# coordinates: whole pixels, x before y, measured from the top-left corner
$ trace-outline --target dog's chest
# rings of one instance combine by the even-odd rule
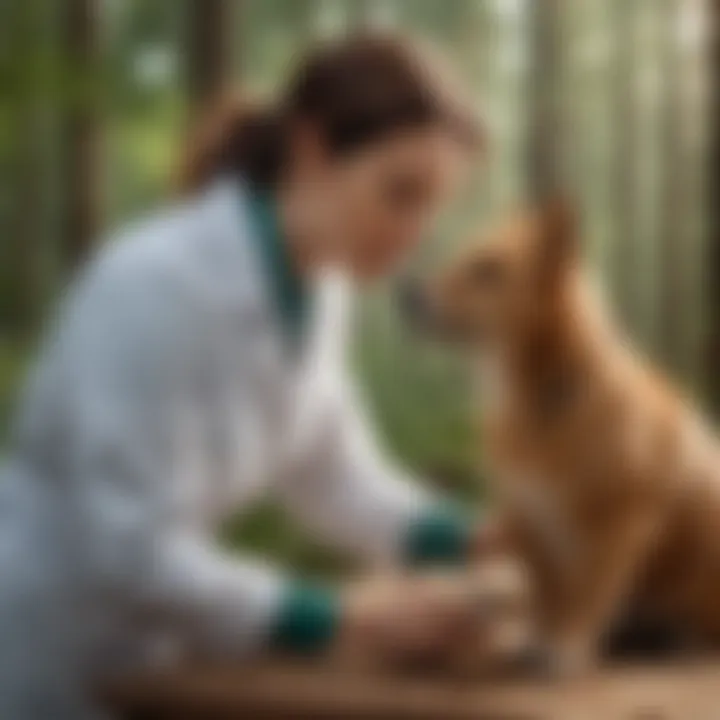
[[[502,487],[500,492],[501,500],[513,509],[514,513],[524,522],[549,556],[555,559],[564,570],[571,570],[577,565],[579,548],[578,537],[573,527],[572,515],[563,499],[554,489],[552,485],[536,474],[517,472],[511,472],[498,480]]]
[[[547,449],[541,435],[537,434],[535,426],[524,417],[519,395],[500,356],[485,357],[479,367],[477,390],[482,411],[484,432],[483,438],[488,460],[488,472],[495,495],[532,529],[532,533],[544,547],[546,552],[568,570],[577,564],[578,544],[566,498],[556,477],[551,477],[550,471],[544,470],[543,455]]]

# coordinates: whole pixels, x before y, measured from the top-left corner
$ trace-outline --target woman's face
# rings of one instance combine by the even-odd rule
[[[295,177],[303,186],[299,194],[304,197],[307,222],[326,258],[342,262],[358,279],[372,279],[388,272],[417,244],[432,225],[438,211],[455,190],[469,169],[468,152],[457,140],[440,127],[399,133],[362,148],[356,152],[338,157],[317,152],[302,173],[302,163]]]

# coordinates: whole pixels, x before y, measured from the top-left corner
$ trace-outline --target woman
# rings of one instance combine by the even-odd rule
[[[386,36],[343,40],[313,51],[276,102],[263,108],[227,111],[200,140],[183,176],[185,196],[180,204],[122,233],[89,266],[69,295],[25,397],[0,495],[0,718],[85,717],[91,681],[112,671],[194,654],[240,656],[267,646],[309,653],[354,648],[377,654],[432,651],[464,619],[463,609],[420,580],[400,580],[381,591],[365,581],[338,593],[287,580],[280,572],[259,562],[228,555],[213,544],[213,532],[221,521],[270,490],[309,527],[333,544],[375,562],[453,562],[467,553],[470,531],[461,518],[381,459],[365,430],[344,369],[349,286],[384,275],[419,241],[434,215],[461,180],[479,136],[471,113],[449,90],[428,59],[403,42]]]

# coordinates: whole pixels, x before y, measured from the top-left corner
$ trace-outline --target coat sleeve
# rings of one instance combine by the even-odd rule
[[[320,427],[303,461],[285,473],[281,489],[288,508],[305,525],[333,544],[374,562],[382,564],[402,562],[416,564],[457,562],[466,555],[470,531],[468,522],[461,510],[437,496],[389,459],[380,449],[365,418],[358,395],[348,381],[343,381],[334,396],[325,405],[327,411],[319,421]]]

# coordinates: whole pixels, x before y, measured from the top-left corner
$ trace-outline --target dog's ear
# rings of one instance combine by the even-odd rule
[[[539,236],[540,270],[542,278],[551,283],[559,278],[564,270],[576,261],[579,253],[579,225],[574,205],[566,199],[557,197],[547,202],[539,209]]]

